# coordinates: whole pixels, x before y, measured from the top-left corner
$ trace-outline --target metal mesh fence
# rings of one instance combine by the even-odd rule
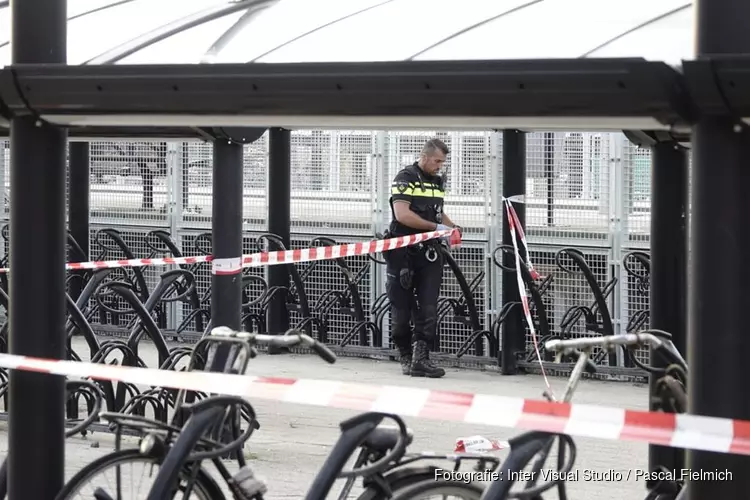
[[[124,224],[129,226],[136,225],[151,227],[166,227],[168,207],[167,186],[167,165],[168,155],[166,142],[135,142],[104,141],[91,143],[89,151],[91,180],[90,195],[90,219],[93,224],[113,225]]]
[[[542,275],[553,277],[543,299],[552,331],[580,335],[587,334],[586,319],[566,320],[578,306],[591,307],[594,297],[590,286],[580,273],[566,273],[554,258],[563,247],[579,248],[601,288],[614,280],[618,282],[607,290],[607,307],[616,334],[648,324],[648,279],[631,252],[648,252],[651,152],[631,145],[622,134],[587,132],[536,132],[527,134],[526,224],[532,259]],[[481,327],[489,329],[501,306],[501,270],[493,265],[490,255],[502,239],[502,136],[500,132],[301,130],[292,132],[292,187],[291,211],[292,248],[308,247],[317,236],[327,236],[338,242],[362,241],[385,229],[390,221],[389,192],[391,180],[400,169],[416,160],[426,139],[439,136],[451,149],[444,171],[446,182],[445,212],[464,229],[464,244],[454,254],[474,292]],[[210,237],[213,171],[212,145],[199,142],[98,141],[90,144],[92,257],[125,258],[124,250],[107,239],[100,229],[115,228],[134,257],[146,257],[156,252],[146,244],[146,234],[155,228],[169,232],[185,256],[210,251]],[[384,267],[365,258],[350,258],[346,262],[359,281],[360,310],[352,304],[341,269],[333,262],[318,263],[308,274],[304,263],[296,267],[303,274],[311,313],[331,343],[340,343],[361,321],[372,319],[372,305],[384,293]],[[245,252],[258,251],[257,236],[267,228],[268,198],[268,134],[244,148],[244,190]],[[463,310],[447,313],[440,323],[440,351],[454,354],[473,332]],[[163,328],[197,329],[200,322],[189,318],[194,305],[172,305]],[[8,195],[10,166],[8,141],[0,140],[0,172],[5,193],[4,225],[9,219]],[[460,300],[461,292],[449,269],[445,270],[442,298]],[[208,302],[210,275],[206,265],[195,270],[198,294]],[[263,268],[248,272],[258,278],[247,286],[248,302],[263,295]],[[153,288],[166,268],[142,270],[147,287]],[[292,325],[303,320],[299,307],[290,303]],[[382,322],[384,344],[389,346],[389,320],[386,314]],[[347,340],[352,346],[361,343],[358,333]],[[102,316],[93,320],[110,325],[116,321]],[[375,341],[372,330],[367,332],[368,346]],[[260,302],[250,308],[260,315]],[[529,336],[526,350],[533,351]]]

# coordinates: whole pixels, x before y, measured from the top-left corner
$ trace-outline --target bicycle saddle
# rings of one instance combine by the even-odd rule
[[[367,448],[384,454],[393,448],[396,444],[399,438],[400,432],[397,427],[386,426],[382,426],[374,429],[365,439],[362,446],[367,447]],[[407,429],[406,446],[412,445],[413,435],[411,429]]]

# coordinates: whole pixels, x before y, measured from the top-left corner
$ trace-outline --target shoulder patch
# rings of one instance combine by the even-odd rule
[[[404,193],[409,187],[409,183],[405,181],[398,181],[394,183],[396,188],[399,192],[400,193]]]

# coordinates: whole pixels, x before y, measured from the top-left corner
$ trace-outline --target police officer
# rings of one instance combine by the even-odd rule
[[[392,338],[399,352],[402,371],[406,376],[437,378],[444,376],[446,372],[433,364],[429,358],[429,350],[436,337],[437,317],[437,305],[442,281],[444,261],[439,241],[432,240],[425,243],[393,250],[384,253],[387,263],[387,294],[391,304]],[[444,193],[444,179],[438,173],[446,160],[449,150],[445,143],[438,139],[430,139],[423,147],[418,161],[402,169],[395,177],[392,184],[390,202],[392,213],[392,220],[389,230],[391,237],[455,228],[460,230],[443,211]],[[409,322],[413,319],[413,333]]]

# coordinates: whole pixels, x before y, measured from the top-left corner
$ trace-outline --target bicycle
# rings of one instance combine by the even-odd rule
[[[84,419],[68,419],[65,426],[72,426],[65,431],[65,439],[80,433],[85,436],[87,428],[99,418],[99,413],[103,403],[103,395],[101,390],[97,385],[92,382],[80,380],[66,382],[67,402],[78,404],[78,398],[83,398],[87,404],[88,414]],[[7,456],[0,466],[0,499],[4,500],[7,496],[8,485],[7,468]]]
[[[245,500],[261,498],[266,486],[256,479],[252,471],[247,465],[242,448],[254,431],[260,428],[253,407],[241,398],[230,396],[211,396],[192,403],[185,402],[187,391],[180,390],[176,398],[175,413],[169,424],[137,415],[106,412],[101,413],[101,418],[109,422],[115,433],[116,451],[102,457],[87,465],[67,482],[57,496],[57,500],[77,498],[81,491],[95,478],[114,469],[115,480],[106,482],[108,488],[95,484],[90,487],[92,494],[85,497],[99,500],[124,499],[122,466],[141,464],[150,468],[159,467],[152,484],[147,490],[147,500],[162,500],[174,497],[177,492],[182,493],[182,498],[190,498],[192,494],[201,500],[213,500],[226,498],[216,481],[201,464],[205,461],[211,461],[235,499]],[[310,348],[328,363],[335,363],[336,357],[327,347],[308,336],[291,330],[284,335],[267,335],[233,331],[225,327],[219,327],[199,341],[190,358],[189,369],[193,369],[198,359],[208,359],[209,350],[215,346],[211,370],[239,374],[245,372],[249,360],[257,355],[256,345],[289,348],[300,345]],[[123,430],[134,431],[142,436],[137,449],[120,449]],[[239,471],[232,475],[220,458],[228,455],[233,456],[239,465]],[[227,434],[228,427],[233,441],[224,444],[221,438]],[[247,428],[241,429],[241,419],[247,421]],[[117,492],[111,491],[113,483]],[[175,424],[183,420],[185,425]]]
[[[567,500],[565,480],[572,469],[576,455],[576,445],[569,435],[545,432],[533,431],[524,433],[509,440],[510,454],[493,475],[490,483],[485,489],[480,485],[474,485],[477,491],[482,491],[481,496],[464,498],[477,498],[483,500],[527,499],[536,500],[541,498],[541,494],[557,486],[559,500]],[[648,330],[640,333],[611,336],[589,337],[562,340],[558,339],[547,341],[544,347],[549,351],[557,351],[558,362],[564,355],[572,354],[578,357],[565,388],[563,402],[570,403],[584,372],[595,373],[597,369],[590,357],[595,348],[600,348],[603,352],[617,346],[624,347],[631,355],[634,348],[648,345],[669,363],[665,370],[641,364],[648,372],[662,375],[662,400],[680,404],[687,399],[684,387],[688,365],[671,342],[671,334],[658,330]],[[457,484],[436,485],[434,481],[423,481],[399,492],[391,500],[414,500],[424,498],[428,495],[451,494]],[[682,500],[685,489],[673,482],[654,487],[645,500]],[[551,481],[537,485],[537,480],[555,441],[559,440],[557,472]],[[510,493],[513,485],[531,476],[522,491]],[[528,473],[522,472],[535,456],[539,456]],[[552,402],[552,395],[545,391],[544,396]],[[566,462],[566,447],[570,455]],[[673,392],[671,399],[666,395]]]
[[[445,484],[446,480],[440,477],[439,470],[445,470],[431,464],[414,466],[416,462],[427,460],[444,460],[454,462],[454,472],[459,470],[464,461],[477,461],[473,469],[477,473],[493,471],[499,464],[500,459],[482,454],[443,455],[431,453],[406,454],[406,449],[411,444],[413,436],[400,417],[392,414],[369,412],[358,416],[341,423],[342,434],[320,470],[304,500],[319,500],[325,498],[336,479],[346,478],[347,480],[339,495],[339,500],[348,498],[355,480],[361,475],[365,489],[356,500],[387,500],[415,484],[427,481],[434,483]],[[342,470],[348,459],[358,447],[360,452],[351,470],[346,471]],[[396,427],[377,426],[385,417],[396,421]],[[470,485],[459,491],[474,493],[474,489]],[[464,497],[470,499],[479,497],[473,496]]]

